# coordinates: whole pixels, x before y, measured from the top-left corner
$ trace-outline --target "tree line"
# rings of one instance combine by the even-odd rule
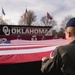
[[[59,26],[59,30],[58,27],[58,25],[56,21],[57,20],[52,19],[48,19],[45,14],[40,20],[40,22],[41,20],[40,25],[36,23],[36,19],[37,17],[35,13],[34,12],[34,11],[29,10],[29,12],[26,8],[26,10],[21,16],[19,20],[18,25],[30,26],[34,26],[32,25],[37,26],[52,26],[53,31],[52,29],[52,35],[55,36],[56,34],[60,37],[65,35],[64,32],[66,24],[69,19],[73,17],[72,15],[69,15],[65,17]],[[3,20],[2,16],[1,18],[0,16],[0,25],[13,25],[13,23],[9,20]],[[52,16],[52,18],[53,18],[53,17]]]

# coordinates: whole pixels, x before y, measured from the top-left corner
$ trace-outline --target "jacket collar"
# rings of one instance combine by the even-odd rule
[[[71,44],[75,43],[75,40],[74,40],[69,44]]]

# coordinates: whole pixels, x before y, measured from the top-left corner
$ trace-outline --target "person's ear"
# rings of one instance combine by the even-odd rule
[[[71,37],[72,36],[71,32],[68,32],[68,36]]]

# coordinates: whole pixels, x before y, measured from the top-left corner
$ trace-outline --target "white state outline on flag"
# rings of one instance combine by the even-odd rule
[[[55,48],[59,46],[60,45],[56,46],[49,47],[39,48],[31,49],[27,49],[15,50],[6,50],[0,51],[0,55],[6,55],[19,54],[26,54],[37,53],[42,52],[51,51],[55,49]]]

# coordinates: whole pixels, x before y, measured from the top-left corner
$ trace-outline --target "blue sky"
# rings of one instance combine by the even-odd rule
[[[9,19],[16,24],[17,24],[19,20],[21,15],[25,12],[26,7],[26,5],[28,10],[33,10],[37,17],[37,22],[39,22],[41,18],[41,17],[45,16],[48,11],[52,17],[53,15],[54,20],[56,20],[58,24],[60,24],[64,18],[65,17],[68,15],[70,15],[75,16],[75,0],[0,0],[0,7],[4,7],[3,8],[6,14],[6,15],[2,17],[5,19]],[[1,11],[0,9],[0,13],[1,15]]]

